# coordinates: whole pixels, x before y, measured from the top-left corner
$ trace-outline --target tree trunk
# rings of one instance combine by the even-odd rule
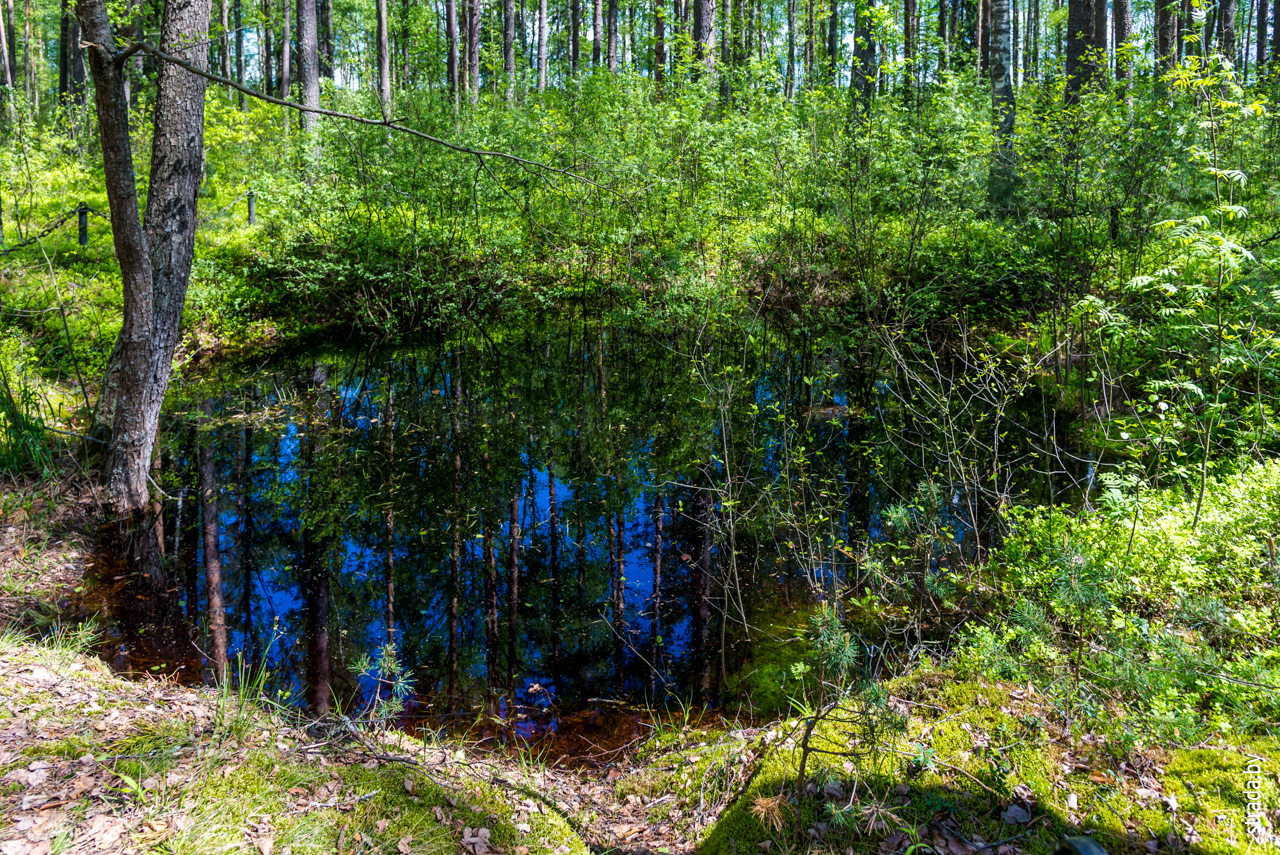
[[[592,25],[593,42],[592,49],[592,67],[598,67],[602,58],[602,41],[604,21],[603,7],[602,0],[593,0]]]
[[[325,549],[315,542],[316,538],[312,532],[303,532],[303,554],[304,590],[307,651],[307,700],[311,712],[318,716],[328,715],[332,708],[332,693],[330,683],[329,627],[330,591]]]
[[[839,0],[831,0],[830,7],[830,14],[828,19],[827,58],[827,76],[829,85],[836,85],[839,72],[840,54],[839,31]],[[869,27],[867,35],[869,36]]]
[[[335,46],[332,22],[332,9],[331,0],[317,0],[317,14],[319,66],[321,76],[333,80],[335,71]]]
[[[665,13],[662,0],[654,0],[654,19],[653,26],[654,48],[654,63],[653,72],[658,94],[660,98],[665,77],[666,53]]]
[[[5,15],[5,23],[8,33],[7,42],[8,64],[10,79],[10,86],[16,86],[18,69],[17,56],[17,34],[15,22],[14,0],[6,0]]]
[[[387,0],[376,0],[376,30],[378,74],[378,92],[384,116],[391,118],[391,82],[388,16]],[[453,92],[456,70],[456,17],[453,12],[455,0],[449,0],[449,52],[448,69],[450,91]]]
[[[1101,61],[1101,71],[1105,73],[1109,66],[1108,53],[1108,41],[1109,33],[1107,0],[1095,0],[1094,10],[1095,14],[1094,37],[1093,46]]]
[[[716,4],[715,0],[692,0],[694,19],[693,25],[694,29],[695,57],[708,72],[714,70],[715,64],[715,57],[714,52]]]
[[[623,684],[625,657],[625,637],[626,631],[625,608],[625,583],[624,574],[625,552],[625,524],[621,513],[613,514],[607,512],[611,582],[611,615],[614,668],[616,688],[621,691]]]
[[[515,0],[504,0],[503,7],[503,70],[507,79],[505,93],[506,102],[510,104],[514,102],[515,88]]]
[[[538,0],[536,44],[538,72],[537,87],[539,92],[544,92],[548,84],[548,18],[547,0]]]
[[[245,80],[245,62],[242,0],[233,0],[233,20],[235,31],[235,81],[243,87]],[[241,109],[245,108],[245,99],[243,93],[239,93],[238,102]]]
[[[661,655],[662,566],[662,555],[665,505],[663,496],[659,495],[655,498],[654,509],[654,536],[652,552],[653,581],[652,596],[650,606],[650,636],[649,653],[650,675],[650,700],[656,699],[661,669],[660,663]]]
[[[703,490],[699,490],[695,500],[697,535],[696,556],[690,572],[693,577],[691,589],[693,597],[691,607],[694,645],[695,681],[700,699],[707,700],[710,695],[710,675],[711,663],[710,650],[711,610],[710,595],[712,572],[712,533],[713,509]]]
[[[459,629],[458,614],[458,595],[462,566],[461,540],[463,518],[461,488],[463,465],[461,446],[461,410],[463,391],[460,358],[456,351],[453,355],[453,392],[452,443],[454,451],[453,502],[451,525],[452,549],[449,583],[448,644],[448,712],[453,715],[457,707],[457,678]]]
[[[262,93],[269,94],[274,93],[273,68],[274,64],[273,60],[274,54],[273,34],[270,19],[270,0],[263,0],[260,11],[261,17],[261,25],[259,29],[260,42],[259,46],[261,79],[259,89]]]
[[[1178,0],[1156,0],[1155,13],[1155,57],[1158,76],[1168,73],[1176,62],[1177,51],[1176,42]]]
[[[468,58],[467,74],[471,104],[476,104],[478,100],[480,84],[480,69],[479,44],[481,29],[481,15],[480,0],[466,0],[468,12],[467,54]]]
[[[445,11],[446,25],[447,59],[446,66],[448,90],[456,108],[458,104],[459,87],[458,74],[458,27],[457,0],[446,0],[446,7]],[[389,74],[389,57],[388,59],[388,76]],[[386,0],[379,0],[385,4]]]
[[[570,19],[569,23],[570,33],[570,74],[576,77],[579,71],[580,65],[581,10],[581,0],[570,0]]]
[[[1237,9],[1235,0],[1219,0],[1217,36],[1218,36],[1218,52],[1234,63],[1236,59],[1235,26]]]
[[[516,720],[516,679],[518,668],[519,638],[519,553],[521,537],[519,519],[519,492],[518,485],[510,501],[508,528],[509,551],[508,582],[507,690],[508,703],[507,710],[510,724],[514,727]]]
[[[557,496],[556,471],[554,461],[547,464],[549,509],[548,534],[548,566],[551,583],[550,631],[550,649],[551,671],[554,689],[558,696],[562,689],[562,659],[561,636],[562,632],[561,587],[561,578],[559,562],[559,512]]]
[[[1094,30],[1096,23],[1095,4],[1100,0],[1068,0],[1068,27],[1065,68],[1067,77],[1066,99],[1068,103],[1074,103],[1078,98],[1079,93],[1090,81],[1097,69],[1089,54],[1096,42]]]
[[[315,0],[298,0],[298,62],[303,105],[312,108],[318,108],[320,103],[319,75],[319,48]],[[302,112],[302,125],[307,134],[313,131],[316,121],[315,113]]]
[[[618,68],[618,0],[608,0],[608,9],[606,26],[607,30],[607,64],[610,72],[616,75]]]
[[[103,419],[112,426],[105,468],[108,504],[119,514],[139,513],[149,502],[147,478],[161,407],[171,371],[172,355],[178,339],[194,247],[198,190],[203,173],[203,115],[205,79],[168,64],[161,65],[154,113],[150,184],[144,222],[139,215],[122,63],[117,62],[116,41],[103,0],[80,0],[77,8],[95,81],[95,96],[113,237],[123,282],[123,323],[103,385],[111,390]],[[204,69],[208,51],[201,42],[209,28],[209,0],[171,0],[165,4],[161,28],[162,49]]]
[[[242,631],[249,650],[248,660],[251,668],[256,668],[261,661],[257,635],[254,629],[252,603],[252,586],[254,566],[252,553],[253,535],[253,523],[250,491],[252,484],[253,455],[252,451],[253,431],[251,427],[245,427],[242,435],[243,447],[237,470],[237,485],[238,549],[242,591],[240,610]]]
[[[494,546],[492,523],[486,513],[483,519],[483,548],[485,568],[484,587],[484,616],[486,645],[487,701],[489,713],[496,713],[496,697],[495,693],[498,676],[498,625],[496,556]]]
[[[68,0],[61,0],[61,9],[59,17],[59,24],[58,61],[57,65],[58,75],[58,90],[59,102],[65,102],[69,91],[69,63],[68,59],[70,36],[70,14],[68,8]]]
[[[855,46],[851,67],[851,85],[861,109],[865,111],[868,107],[875,91],[878,74],[877,46],[873,36],[872,19],[874,12],[874,0],[866,0],[856,11],[854,36]]]
[[[1113,22],[1115,54],[1115,76],[1121,83],[1122,97],[1127,97],[1131,87],[1133,63],[1128,51],[1124,49],[1132,36],[1132,13],[1131,0],[1113,0]]]
[[[1013,190],[1013,138],[1015,122],[1015,99],[1012,70],[1012,41],[1010,0],[992,0],[991,47],[989,68],[992,96],[993,115],[998,141],[989,176],[988,193],[990,201],[998,210],[1007,211]]]
[[[1258,10],[1257,15],[1255,56],[1257,81],[1262,82],[1265,78],[1265,72],[1267,61],[1267,30],[1269,6],[1274,6],[1280,10],[1280,0],[1273,4],[1269,3],[1268,0],[1258,0]]]
[[[292,49],[292,40],[293,36],[291,24],[292,4],[291,0],[282,0],[283,11],[280,66],[280,87],[281,97],[285,99],[291,99]],[[284,138],[287,142],[290,126],[290,111],[285,110],[282,117]]]
[[[226,682],[228,659],[226,617],[223,595],[222,567],[221,563],[217,493],[218,489],[215,473],[212,436],[207,434],[199,444],[199,491],[201,499],[201,525],[202,529],[208,618],[212,643],[210,656],[216,682],[221,685]],[[207,420],[212,410],[207,401],[203,409]]]
[[[385,619],[388,644],[395,644],[395,576],[394,543],[395,502],[397,493],[395,471],[395,433],[394,390],[389,370],[386,378],[387,392],[386,410],[383,416],[383,429],[385,433],[387,449],[386,473],[384,483],[386,502],[384,513],[384,585],[386,602]]]
[[[796,61],[796,41],[795,36],[796,14],[796,0],[787,0],[786,4],[787,26],[787,65],[784,86],[784,97],[790,99],[794,97],[795,91]]]

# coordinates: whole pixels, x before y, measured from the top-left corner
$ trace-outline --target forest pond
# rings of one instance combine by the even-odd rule
[[[840,579],[856,586],[857,557],[879,526],[876,493],[914,480],[909,466],[890,479],[866,407],[890,407],[887,383],[841,352],[729,330],[712,337],[605,329],[579,320],[406,347],[295,353],[173,390],[153,477],[163,492],[163,574],[142,591],[146,575],[108,550],[99,551],[95,584],[81,605],[112,618],[106,658],[124,672],[169,674],[198,683],[209,679],[210,622],[198,475],[201,453],[210,454],[231,673],[264,675],[268,690],[296,704],[358,714],[396,690],[407,691],[405,717],[423,723],[474,722],[482,708],[528,737],[582,723],[605,728],[634,728],[633,717],[608,714],[622,703],[719,699],[731,714],[771,714],[784,707],[813,607]],[[393,649],[398,678],[378,664]]]

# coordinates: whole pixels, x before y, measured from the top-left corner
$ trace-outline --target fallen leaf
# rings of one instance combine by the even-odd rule
[[[1031,814],[1024,808],[1016,804],[1010,806],[1003,812],[1002,817],[1003,821],[1007,824],[1025,824],[1031,821]]]
[[[397,851],[403,855],[409,855],[411,849],[412,837],[407,835],[400,839],[397,844]]]

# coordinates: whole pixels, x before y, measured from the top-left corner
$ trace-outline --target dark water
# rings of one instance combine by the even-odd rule
[[[174,673],[196,681],[208,679],[209,622],[196,467],[201,448],[212,449],[216,485],[218,538],[232,667],[266,668],[268,687],[296,703],[358,710],[389,688],[369,673],[389,644],[412,686],[410,714],[426,718],[489,707],[508,718],[510,698],[534,721],[538,710],[606,709],[600,700],[730,700],[767,714],[786,696],[787,666],[804,654],[795,638],[817,598],[836,598],[837,582],[857,590],[861,555],[880,531],[883,498],[918,476],[882,437],[892,405],[886,380],[853,355],[755,329],[668,336],[601,328],[580,320],[407,348],[334,351],[288,356],[187,384],[171,396],[155,478],[164,491],[162,567],[151,572],[150,593],[137,594],[138,568],[106,551],[99,558],[99,584],[89,603],[116,618],[111,655],[124,670]],[[963,520],[946,536],[963,541]]]

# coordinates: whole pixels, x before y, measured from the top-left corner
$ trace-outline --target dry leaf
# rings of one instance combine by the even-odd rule
[[[400,839],[397,844],[397,851],[403,855],[409,855],[411,848],[412,837],[407,835]]]

